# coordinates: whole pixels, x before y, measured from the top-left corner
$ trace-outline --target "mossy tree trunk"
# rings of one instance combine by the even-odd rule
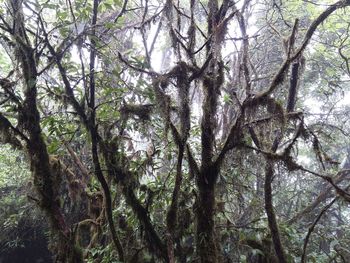
[[[215,237],[215,223],[214,219],[215,211],[215,183],[206,181],[205,177],[206,178],[213,176],[216,176],[213,171],[207,170],[201,173],[200,177],[197,182],[198,188],[198,203],[196,207],[197,223],[197,228],[196,230],[197,234],[196,238],[197,242],[198,257],[199,257],[201,263],[213,263],[218,262],[218,248]]]
[[[26,138],[26,148],[34,181],[34,184],[39,196],[39,206],[46,214],[49,219],[52,233],[52,239],[57,257],[56,262],[78,263],[83,262],[81,254],[74,244],[74,239],[70,230],[65,221],[64,216],[61,210],[58,195],[59,184],[61,175],[57,173],[51,165],[45,141],[42,136],[40,122],[40,116],[37,104],[37,78],[38,74],[35,57],[35,50],[32,46],[25,30],[22,5],[24,3],[20,0],[13,0],[8,2],[13,14],[13,20],[14,28],[11,33],[15,41],[15,51],[20,67],[21,74],[23,75],[23,92],[25,97],[23,102],[19,107],[18,124],[23,133]]]

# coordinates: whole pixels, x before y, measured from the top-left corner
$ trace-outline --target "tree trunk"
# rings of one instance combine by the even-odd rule
[[[267,161],[265,175],[265,183],[264,187],[265,193],[265,210],[267,215],[269,228],[271,233],[273,243],[276,255],[279,261],[279,263],[285,263],[287,262],[283,247],[281,242],[280,237],[277,220],[276,221],[276,217],[273,206],[272,187],[271,185],[272,183],[274,173],[273,168],[273,164],[268,162],[270,161],[268,159]]]
[[[56,262],[68,263],[78,263],[83,262],[82,255],[79,250],[75,245],[74,238],[71,231],[65,221],[63,212],[61,210],[58,191],[60,186],[61,175],[50,162],[50,160],[46,145],[42,135],[40,123],[40,116],[37,104],[37,77],[38,75],[35,57],[35,50],[32,46],[25,32],[25,25],[22,5],[23,1],[19,0],[11,0],[8,2],[13,14],[13,22],[14,26],[13,35],[17,42],[15,42],[15,53],[17,54],[23,76],[23,91],[25,99],[19,108],[18,119],[18,125],[24,134],[28,136],[26,148],[34,181],[34,185],[38,193],[39,197],[38,204],[49,220],[52,237],[51,241],[54,245],[54,249],[56,254]]]
[[[210,171],[210,169],[202,171],[197,181],[198,191],[198,198],[196,207],[197,223],[196,236],[197,250],[199,262],[204,263],[214,263],[218,262],[218,254],[216,241],[215,234],[215,224],[214,220],[215,208],[215,181],[209,180],[209,178],[217,178],[217,172]]]

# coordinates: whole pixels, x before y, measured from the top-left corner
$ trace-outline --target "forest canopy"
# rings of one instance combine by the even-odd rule
[[[266,0],[26,0],[0,0],[0,262],[50,262],[65,263],[98,262],[104,263],[133,262],[263,263],[350,262],[350,184],[350,126],[349,122],[350,100],[350,1]]]

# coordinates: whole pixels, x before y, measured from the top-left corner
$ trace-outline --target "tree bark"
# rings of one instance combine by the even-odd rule
[[[196,206],[197,223],[196,236],[197,247],[199,262],[204,263],[214,263],[218,262],[218,250],[215,237],[215,222],[214,218],[215,212],[215,181],[208,180],[207,178],[216,178],[218,173],[215,169],[208,169],[201,172],[197,181],[198,191],[198,198]]]
[[[124,197],[126,202],[132,209],[138,219],[144,228],[149,249],[154,253],[160,258],[167,262],[168,262],[168,255],[166,246],[161,239],[156,231],[148,214],[148,212],[138,199],[134,192],[135,184],[133,178],[133,174],[125,167],[121,167],[116,157],[115,152],[117,152],[118,147],[115,142],[104,142],[100,141],[100,145],[104,158],[105,163],[110,177],[116,179],[117,183],[121,186]]]
[[[273,206],[272,187],[273,176],[274,174],[273,168],[273,164],[269,163],[269,160],[267,160],[266,168],[265,173],[265,183],[264,187],[265,193],[265,210],[267,215],[268,221],[268,223],[270,230],[274,247],[279,263],[285,263],[287,262],[281,241],[277,222],[276,217]]]
[[[23,76],[23,89],[25,98],[21,106],[18,123],[24,134],[28,135],[27,148],[27,153],[29,158],[30,166],[34,179],[34,184],[39,195],[39,206],[46,214],[49,219],[54,244],[55,244],[56,262],[78,263],[83,262],[81,254],[75,244],[71,231],[67,225],[60,207],[58,192],[61,174],[51,166],[47,149],[46,144],[42,136],[40,122],[40,116],[37,105],[37,67],[34,55],[35,53],[25,32],[22,4],[22,0],[13,0],[9,2],[13,13],[14,27],[13,35],[17,40],[15,49]]]

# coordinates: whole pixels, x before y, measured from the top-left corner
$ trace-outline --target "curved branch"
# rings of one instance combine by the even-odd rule
[[[305,263],[306,261],[306,251],[309,240],[311,235],[314,230],[315,227],[321,218],[324,213],[338,200],[338,197],[335,197],[330,203],[324,207],[313,223],[309,228],[308,232],[305,238],[303,247],[303,251],[301,259],[301,263]]]
[[[325,21],[332,13],[338,9],[346,7],[350,5],[350,0],[341,0],[330,6],[317,17],[312,23],[309,27],[305,35],[303,42],[299,48],[290,58],[288,56],[280,67],[273,79],[268,88],[255,96],[246,100],[244,104],[247,105],[255,105],[261,101],[265,97],[269,95],[282,83],[291,63],[295,61],[304,51],[309,43],[312,37],[319,25]]]

